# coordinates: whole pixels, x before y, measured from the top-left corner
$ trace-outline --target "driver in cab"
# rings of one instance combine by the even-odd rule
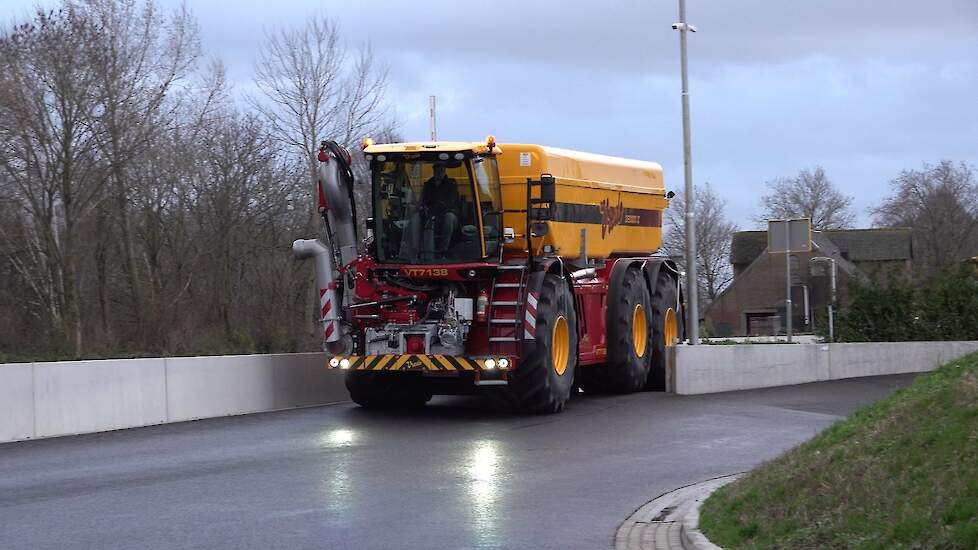
[[[424,183],[421,204],[425,211],[425,218],[440,233],[437,245],[437,251],[445,254],[459,225],[460,201],[456,180],[447,176],[445,163],[437,163],[432,166],[435,174]]]

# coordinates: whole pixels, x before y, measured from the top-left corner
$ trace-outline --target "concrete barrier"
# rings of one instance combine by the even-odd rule
[[[348,399],[341,372],[325,370],[326,355],[321,353],[140,359],[11,364],[0,364],[0,442],[104,431],[205,418],[260,412],[331,403]]]
[[[978,351],[978,341],[959,342],[905,342],[821,344],[778,344],[678,346],[672,348],[668,361],[668,377],[670,391],[686,395],[729,391],[807,383],[828,380],[903,373],[925,372],[968,353]]]
[[[964,342],[916,342],[894,343],[856,343],[834,344],[829,347],[831,377],[834,379],[928,371],[968,353],[978,351],[978,342],[968,341]]]
[[[697,394],[730,391],[769,386],[783,386],[829,379],[828,353],[821,350],[825,346],[802,344],[747,344],[741,345],[676,346],[675,391],[681,394]]]
[[[0,442],[31,438],[34,433],[33,378],[33,369],[30,363],[0,365]]]
[[[165,359],[129,359],[92,361],[33,363],[34,393],[35,438],[109,430],[163,423],[167,421],[165,386]]]
[[[324,369],[326,356],[318,353],[304,354],[232,356],[180,358],[167,359],[166,397],[169,418],[171,422],[275,410],[343,401],[349,398],[343,380],[344,372]]]
[[[321,353],[11,364],[0,364],[0,442],[100,431],[325,404],[348,399],[341,372],[325,370],[326,355]],[[678,346],[670,349],[668,380],[670,390],[680,394],[697,394],[796,384],[834,379],[924,371],[978,349],[978,341],[850,344],[769,344],[701,346]]]

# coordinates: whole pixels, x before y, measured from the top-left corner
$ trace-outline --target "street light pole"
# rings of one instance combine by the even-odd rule
[[[679,0],[679,22],[671,26],[680,32],[681,77],[682,89],[683,145],[685,189],[684,197],[685,201],[686,263],[687,281],[688,325],[687,334],[691,345],[699,345],[699,324],[696,251],[695,210],[695,198],[692,178],[690,121],[687,64],[687,32],[696,32],[696,27],[686,23],[685,0]]]
[[[436,116],[436,95],[430,95],[429,98],[430,131],[430,138],[432,142],[437,141]]]

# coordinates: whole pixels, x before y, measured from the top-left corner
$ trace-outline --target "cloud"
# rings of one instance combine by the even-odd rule
[[[766,0],[689,2],[688,17],[700,30],[689,37],[695,181],[709,181],[728,202],[731,215],[747,227],[766,181],[821,164],[842,191],[854,195],[861,211],[879,200],[898,171],[945,158],[978,164],[978,107],[978,3],[974,0],[932,0],[781,2]],[[401,134],[409,140],[428,137],[427,95],[438,95],[439,138],[477,140],[492,132],[502,141],[528,141],[658,161],[665,167],[668,187],[682,187],[682,168],[677,33],[669,27],[678,18],[676,1],[625,0],[605,2],[534,0],[463,3],[433,0],[410,5],[392,0],[334,3],[210,0],[190,3],[200,19],[206,53],[223,58],[240,91],[250,89],[252,61],[264,31],[301,25],[310,17],[325,14],[338,20],[350,49],[369,41],[378,59],[390,66],[390,98],[402,123]],[[0,17],[21,15],[35,0],[5,0]]]

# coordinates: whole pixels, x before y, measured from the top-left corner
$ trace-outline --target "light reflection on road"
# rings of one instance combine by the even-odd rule
[[[346,429],[333,429],[320,433],[316,441],[320,447],[336,449],[339,451],[329,454],[329,459],[325,465],[322,484],[326,502],[326,509],[331,512],[344,513],[349,509],[351,500],[351,482],[349,470],[351,465],[351,456],[354,450],[350,448],[356,444],[359,435],[354,430]]]
[[[336,429],[328,431],[321,435],[319,442],[322,446],[335,447],[344,447],[349,446],[355,442],[356,434],[353,430],[345,429]]]
[[[468,478],[465,486],[470,503],[473,534],[473,546],[495,546],[501,543],[498,527],[501,514],[498,508],[501,502],[501,487],[504,456],[502,448],[498,441],[484,440],[473,443],[466,453],[468,459],[466,473]]]

